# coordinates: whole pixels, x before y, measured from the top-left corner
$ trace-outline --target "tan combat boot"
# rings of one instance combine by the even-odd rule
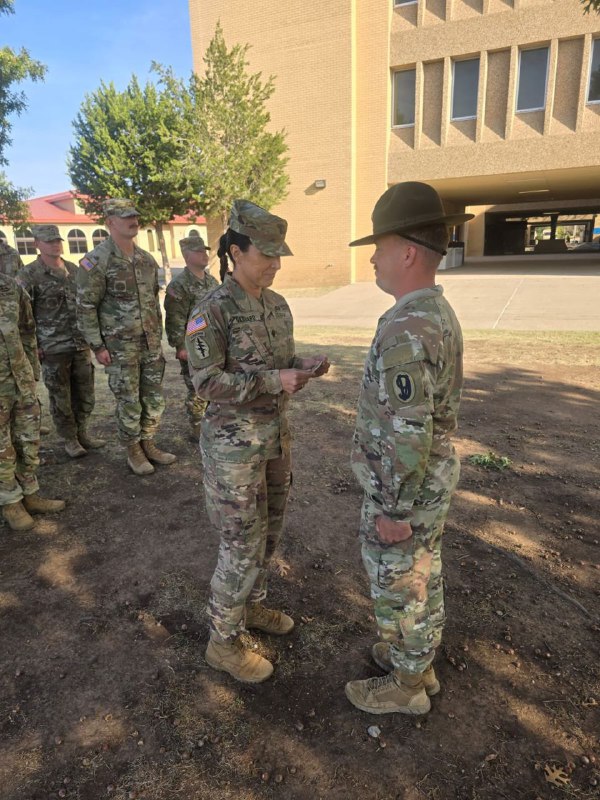
[[[386,642],[378,642],[373,646],[371,651],[372,657],[375,662],[380,668],[389,673],[393,671],[394,667],[391,660],[390,653],[390,645]],[[439,693],[441,687],[431,664],[422,674],[422,679],[427,696],[433,696]]]
[[[273,664],[258,654],[246,649],[239,638],[231,642],[221,642],[211,637],[206,652],[205,657],[208,664],[215,669],[229,673],[232,677],[241,682],[250,683],[259,683],[269,678],[273,671]]]
[[[163,451],[156,447],[153,440],[142,440],[141,443],[142,448],[148,460],[161,465],[169,465],[175,462],[177,459],[176,455]]]
[[[86,428],[80,428],[78,434],[78,439],[82,446],[87,449],[98,449],[104,447],[106,444],[106,440],[89,434]]]
[[[72,439],[66,439],[64,443],[64,449],[68,456],[74,459],[82,457],[87,455],[87,451],[82,445],[76,437]]]
[[[31,514],[41,514],[56,513],[61,511],[65,508],[66,504],[64,500],[55,500],[41,497],[37,491],[36,493],[25,495],[22,502],[25,509]]]
[[[2,513],[5,520],[13,531],[22,531],[29,530],[35,526],[35,521],[26,510],[23,505],[22,500],[15,503],[4,505],[2,508]]]
[[[425,691],[421,674],[413,675],[396,670],[385,676],[350,682],[346,684],[345,689],[346,695],[352,704],[359,709],[372,714],[400,713],[413,715],[426,714],[432,706]]]
[[[135,474],[139,476],[148,475],[154,473],[154,468],[147,458],[139,442],[135,442],[127,445],[127,461],[128,465]]]
[[[293,629],[295,624],[292,618],[280,611],[268,609],[263,606],[259,603],[251,603],[246,608],[246,616],[245,625],[247,629],[257,629],[270,634],[283,635],[290,633]]]

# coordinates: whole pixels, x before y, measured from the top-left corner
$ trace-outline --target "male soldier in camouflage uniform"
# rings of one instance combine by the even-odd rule
[[[345,694],[356,707],[371,713],[425,714],[430,708],[429,696],[438,692],[440,687],[431,664],[440,641],[445,618],[442,581],[441,536],[451,497],[459,477],[459,462],[450,438],[456,427],[462,384],[462,333],[454,313],[434,278],[448,241],[447,226],[469,220],[473,215],[446,215],[437,192],[425,183],[409,182],[390,187],[377,202],[373,214],[373,234],[350,245],[375,244],[374,264],[377,286],[394,297],[397,303],[381,317],[366,362],[359,402],[352,459],[354,472],[364,491],[360,530],[363,560],[369,579],[381,641],[372,648],[373,660],[389,674],[384,677],[349,682]]]
[[[324,374],[330,368],[324,355],[301,359],[295,355],[292,315],[284,298],[269,289],[280,266],[280,257],[292,254],[285,241],[287,222],[246,200],[236,200],[219,250],[234,263],[233,273],[221,286],[210,293],[192,313],[186,329],[186,344],[192,379],[199,395],[210,401],[200,431],[207,509],[212,525],[220,532],[221,540],[217,566],[212,579],[209,609],[212,630],[205,658],[211,666],[245,682],[260,682],[271,676],[273,665],[252,650],[244,649],[239,636],[245,626],[273,634],[288,634],[295,625],[289,615],[265,607],[268,566],[281,536],[291,477],[290,434],[286,413],[289,396],[303,387],[310,378]]]
[[[186,409],[192,430],[192,439],[197,442],[200,434],[200,425],[207,403],[198,396],[194,388],[190,375],[185,344],[185,329],[191,312],[208,292],[220,285],[217,280],[205,272],[208,262],[208,249],[199,235],[192,235],[180,240],[179,244],[186,263],[185,269],[172,280],[167,287],[164,301],[165,315],[165,329],[169,343],[176,351],[176,357],[180,362],[181,370],[188,392],[186,402]]]
[[[21,258],[17,251],[6,243],[3,238],[0,238],[0,273],[15,278],[19,270],[24,266]]]
[[[64,501],[46,499],[39,496],[36,472],[38,464],[40,409],[36,394],[35,382],[39,377],[39,365],[35,332],[35,324],[28,296],[11,277],[0,274],[0,503],[4,518],[13,531],[29,530],[35,524],[30,514],[58,512],[65,507]]]
[[[90,349],[77,328],[76,315],[76,265],[62,259],[63,241],[56,225],[35,225],[31,228],[36,247],[41,251],[39,257],[20,271],[16,281],[28,292],[31,299],[36,326],[38,350],[42,364],[43,379],[49,394],[51,411],[58,434],[64,439],[65,452],[72,458],[85,457],[88,448],[97,448],[104,445],[104,441],[91,436],[88,431],[89,418],[94,407],[94,370],[91,360]]]
[[[99,363],[106,367],[110,387],[117,400],[116,413],[120,438],[127,448],[127,464],[137,476],[155,472],[151,462],[167,465],[176,461],[176,456],[158,449],[154,440],[165,405],[162,389],[165,363],[161,348],[162,330],[162,317],[159,300],[158,265],[152,256],[135,245],[134,241],[139,229],[139,213],[127,199],[111,199],[104,203],[103,211],[110,236],[82,259],[77,275],[77,315],[79,329],[94,352]]]

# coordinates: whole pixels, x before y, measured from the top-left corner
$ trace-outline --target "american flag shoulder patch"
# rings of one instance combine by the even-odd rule
[[[203,315],[198,315],[189,320],[186,329],[186,334],[191,335],[208,327],[208,323]]]
[[[88,271],[94,268],[96,265],[93,261],[86,257],[82,258],[78,264]]]

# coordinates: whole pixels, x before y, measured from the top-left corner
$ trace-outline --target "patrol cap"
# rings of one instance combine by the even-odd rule
[[[197,233],[193,233],[179,241],[180,249],[183,251],[210,251],[211,248],[206,246],[203,239]]]
[[[121,198],[113,198],[103,202],[102,208],[104,217],[115,216],[123,218],[135,216],[139,216],[139,212],[129,200]]]
[[[261,252],[268,256],[286,256],[293,255],[291,250],[285,242],[285,237],[287,230],[287,221],[269,212],[257,205],[247,200],[234,200],[229,221],[229,227],[234,231],[250,238],[252,244]]]
[[[64,241],[60,234],[58,227],[55,225],[47,224],[45,225],[42,224],[38,225],[32,225],[30,229],[33,237],[38,240],[46,242],[50,242],[58,240]]]

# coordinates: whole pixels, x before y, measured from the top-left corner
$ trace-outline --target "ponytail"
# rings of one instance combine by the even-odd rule
[[[230,251],[232,245],[237,245],[242,252],[247,252],[251,243],[250,238],[245,235],[238,233],[230,228],[220,237],[217,253],[220,264],[220,273],[221,283],[225,280],[226,275],[230,274],[229,261],[236,267]]]

